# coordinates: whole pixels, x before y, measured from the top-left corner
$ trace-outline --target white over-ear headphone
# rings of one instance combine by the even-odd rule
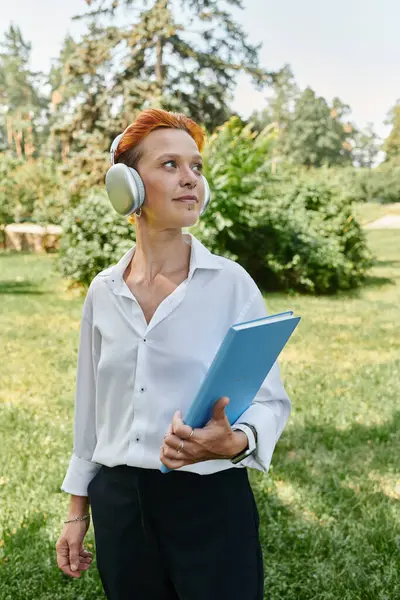
[[[126,130],[123,133],[118,135],[112,143],[110,150],[110,160],[112,165],[106,173],[105,182],[108,195],[112,205],[116,212],[122,215],[127,216],[138,210],[142,205],[145,199],[145,190],[143,181],[136,170],[122,163],[114,163],[114,156],[119,143]],[[210,189],[206,178],[202,175],[205,193],[204,202],[200,213],[200,217],[204,213],[210,201]]]

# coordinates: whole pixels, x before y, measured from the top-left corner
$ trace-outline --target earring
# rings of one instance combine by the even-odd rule
[[[139,214],[136,210],[135,214],[137,217],[141,217],[142,213],[142,208],[140,205],[139,211],[140,210]]]

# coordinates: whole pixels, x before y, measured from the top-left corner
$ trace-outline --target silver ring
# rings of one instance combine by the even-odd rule
[[[193,428],[189,436],[187,436],[189,437],[185,439],[190,439],[190,437],[194,434],[194,430]]]
[[[183,440],[181,440],[181,445],[179,449],[178,448],[177,453],[179,453],[183,450],[184,444]]]

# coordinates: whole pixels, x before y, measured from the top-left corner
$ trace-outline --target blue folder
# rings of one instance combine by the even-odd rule
[[[225,408],[225,412],[231,426],[251,404],[265,379],[301,318],[293,316],[293,310],[257,319],[232,325],[223,340],[205,377],[186,415],[182,415],[183,422],[193,428],[200,428],[205,426],[212,416],[214,405],[221,396],[228,396],[231,400]],[[162,463],[159,471],[166,473],[171,470]]]

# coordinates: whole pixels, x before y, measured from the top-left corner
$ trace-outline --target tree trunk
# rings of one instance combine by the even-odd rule
[[[18,158],[22,158],[22,142],[23,134],[21,130],[17,132],[14,132],[14,138],[16,149],[17,156]]]
[[[156,62],[155,69],[156,79],[159,89],[162,94],[163,91],[164,84],[163,77],[163,40],[159,35],[156,42]]]
[[[62,146],[61,155],[61,159],[62,163],[65,163],[68,157],[70,150],[70,145],[67,139],[62,139],[61,142]]]
[[[12,118],[11,116],[7,116],[6,122],[7,124],[7,134],[8,146],[11,148],[13,144],[13,137],[12,122]]]
[[[33,156],[35,149],[33,138],[32,120],[29,114],[28,116],[29,124],[27,128],[27,132],[25,136],[25,140],[24,147],[25,155],[27,158],[29,162],[33,162]]]

